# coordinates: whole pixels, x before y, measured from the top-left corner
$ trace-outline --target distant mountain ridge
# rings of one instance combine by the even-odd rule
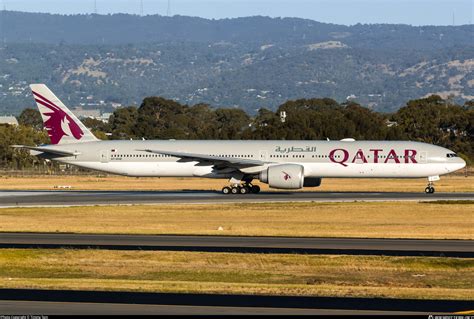
[[[126,14],[101,15],[93,14],[67,15],[2,11],[1,15],[3,35],[9,43],[23,43],[110,44],[142,43],[175,41],[212,42],[222,41],[259,43],[268,42],[282,44],[308,44],[334,40],[342,40],[351,47],[363,47],[368,48],[379,46],[387,48],[398,47],[398,42],[402,40],[411,42],[411,49],[436,48],[458,45],[473,45],[474,29],[472,25],[452,26],[426,26],[416,27],[400,24],[359,24],[352,26],[332,24],[297,18],[274,18],[259,16],[228,19],[212,20],[197,17],[177,16],[170,17],[157,15],[142,16]]]
[[[106,15],[59,15],[2,11],[0,15],[0,37],[3,41],[0,51],[0,113],[18,114],[22,108],[32,106],[26,84],[33,82],[45,82],[72,104],[110,109],[112,105],[138,104],[146,96],[159,95],[191,104],[206,103],[216,106],[240,107],[252,113],[262,107],[274,109],[288,99],[319,97],[329,97],[341,101],[350,98],[379,111],[394,111],[410,99],[437,93],[445,97],[450,96],[458,102],[474,99],[474,25],[417,27],[385,24],[347,26],[323,23],[305,19],[256,17],[215,20],[192,17],[137,16],[124,14]]]

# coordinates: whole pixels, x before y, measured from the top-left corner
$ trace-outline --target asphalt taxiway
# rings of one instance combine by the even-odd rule
[[[0,248],[69,248],[82,249],[86,248],[120,250],[189,251],[218,252],[257,253],[288,253],[321,254],[372,255],[403,256],[437,256],[474,258],[474,241],[470,240],[379,239],[365,238],[328,238],[284,237],[210,236],[135,235],[129,235],[42,233],[0,233]]]
[[[48,302],[40,301],[10,301],[0,300],[1,315],[36,315],[40,314],[47,315],[351,315],[351,314],[364,315],[428,315],[428,312],[392,311],[358,310],[316,309],[297,309],[281,308],[259,307],[226,307],[204,306],[150,305],[99,303]]]
[[[469,300],[434,300],[377,298],[339,297],[250,295],[193,294],[105,291],[53,290],[23,289],[0,289],[0,308],[2,315],[7,313],[24,314],[34,312],[44,314],[192,314],[332,314],[368,314],[449,313],[471,310],[472,304]]]
[[[81,191],[61,190],[59,191],[0,191],[0,207],[57,206],[107,205],[116,204],[158,204],[181,203],[211,203],[276,202],[336,202],[359,201],[428,201],[451,200],[474,200],[474,193],[442,193],[426,194],[422,192],[262,192],[258,194],[232,195],[225,195],[215,191]]]

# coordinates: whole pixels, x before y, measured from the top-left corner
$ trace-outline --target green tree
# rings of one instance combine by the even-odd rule
[[[250,118],[243,110],[239,109],[234,109],[222,108],[215,111],[217,119],[217,139],[241,139],[243,131],[248,127],[251,122]]]
[[[20,125],[29,126],[33,127],[34,129],[39,131],[43,129],[43,121],[40,113],[37,109],[25,108],[17,118],[18,122]]]
[[[109,126],[111,130],[112,135],[112,139],[127,139],[135,137],[133,131],[137,123],[138,115],[138,111],[136,107],[130,106],[131,107],[120,108],[115,111],[111,116],[109,120]]]
[[[103,121],[92,118],[87,118],[82,120],[83,124],[92,131],[93,134],[98,138],[104,140],[104,139],[108,139],[106,133],[110,133],[111,129],[109,124],[104,122]]]
[[[217,122],[217,118],[216,113],[209,105],[205,104],[198,104],[191,107],[190,106],[185,115],[189,118],[187,130],[189,139],[218,139]]]
[[[31,167],[39,161],[37,157],[31,156],[28,151],[13,148],[12,145],[36,145],[49,143],[49,138],[45,131],[38,132],[33,128],[29,126],[25,126],[21,125],[17,126],[9,125],[0,125],[0,166],[4,168],[17,169],[21,169]]]
[[[187,123],[184,115],[185,107],[175,101],[166,99],[161,97],[149,97],[144,99],[138,111],[138,115],[136,123],[133,129],[134,135],[139,138],[154,139],[181,139],[186,138],[185,125]]]
[[[393,117],[396,121],[408,139],[420,141],[442,146],[461,153],[470,158],[474,158],[474,139],[472,127],[474,121],[472,109],[453,104],[444,100],[439,96],[433,95],[426,98],[409,101],[406,106],[402,107]]]
[[[258,111],[257,116],[253,120],[251,127],[247,128],[243,133],[243,139],[268,140],[277,140],[282,139],[284,135],[283,133],[282,124],[278,115],[267,109],[263,108]]]

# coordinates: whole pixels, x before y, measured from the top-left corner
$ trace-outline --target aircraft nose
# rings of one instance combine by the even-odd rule
[[[467,162],[454,152],[448,149],[445,149],[446,153],[446,157],[445,160],[449,167],[450,168],[446,168],[451,172],[453,172],[459,170],[467,166]]]
[[[455,158],[451,165],[452,169],[452,171],[456,171],[461,169],[465,167],[466,165],[466,161],[459,157],[457,158]]]

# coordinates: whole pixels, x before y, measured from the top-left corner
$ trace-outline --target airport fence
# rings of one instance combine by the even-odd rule
[[[28,168],[19,170],[15,169],[0,169],[0,177],[18,177],[41,176],[99,176],[107,176],[107,174],[105,173],[76,167],[67,165],[60,165],[57,167],[44,167]]]

